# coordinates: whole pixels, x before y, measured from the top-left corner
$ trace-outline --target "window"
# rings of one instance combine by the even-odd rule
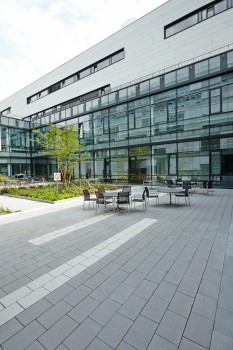
[[[170,86],[176,84],[176,71],[173,72],[165,74],[164,78],[165,80],[165,87]]]
[[[67,78],[67,79],[63,81],[62,86],[63,84],[63,87],[67,86],[73,83],[74,81],[74,76],[73,76],[69,78]]]
[[[102,69],[110,65],[110,59],[108,58],[102,61],[97,64],[98,66],[98,70]]]
[[[150,80],[150,91],[159,90],[160,88],[160,77],[156,77],[156,78]]]
[[[206,60],[195,64],[195,78],[208,74],[208,60]]]
[[[48,90],[50,94],[51,93],[52,93],[58,90],[58,88],[59,90],[61,86],[60,82],[58,83],[57,83],[53,85],[51,87],[50,86]]]
[[[211,114],[218,113],[220,112],[220,88],[212,90],[211,91]]]
[[[177,83],[181,83],[181,82],[189,80],[189,67],[187,67],[177,70]]]
[[[140,89],[140,94],[148,93],[149,91],[149,81],[145,81],[145,82],[140,83],[139,87]]]
[[[41,92],[40,92],[39,96],[40,94],[40,98],[42,98],[48,95],[48,90],[46,90],[48,89],[44,90]]]
[[[214,6],[211,6],[207,8],[207,18],[209,18],[213,16],[214,14]]]
[[[233,51],[231,51],[227,53],[227,68],[233,67]]]
[[[106,117],[101,118],[102,126],[102,133],[104,134],[108,134],[108,116],[104,116]]]
[[[116,54],[112,56],[112,64],[113,64],[118,61],[124,58],[124,50],[121,51]]]
[[[198,23],[214,16],[232,7],[232,0],[224,0],[216,2],[214,5],[206,5],[206,7],[201,10],[198,10],[188,16],[170,24],[164,28],[165,30],[165,38],[169,38],[169,37],[182,31]]]
[[[209,73],[212,73],[220,70],[220,56],[215,56],[217,57],[214,57],[210,59],[209,60]]]
[[[226,10],[227,8],[227,2],[228,1],[224,0],[216,4],[215,5],[215,14],[217,14],[221,12]]]
[[[128,98],[131,98],[136,96],[136,86],[134,85],[135,86],[128,87],[127,91],[128,89]]]
[[[91,74],[90,68],[88,68],[80,72],[80,79],[81,79]]]
[[[128,118],[129,129],[134,129],[135,127],[135,111],[129,111]]]
[[[222,111],[224,112],[233,111],[233,84],[230,85],[226,86],[225,85],[222,89]]]
[[[119,93],[119,101],[121,101],[127,99],[127,89],[122,89],[124,90],[120,90]]]
[[[188,28],[198,23],[198,13],[196,13],[170,26],[165,29],[165,37],[167,38]]]

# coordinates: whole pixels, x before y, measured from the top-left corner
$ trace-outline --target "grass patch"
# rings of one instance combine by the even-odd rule
[[[2,207],[4,206],[2,204],[0,207],[0,215],[3,215],[12,213],[12,211],[10,209]]]

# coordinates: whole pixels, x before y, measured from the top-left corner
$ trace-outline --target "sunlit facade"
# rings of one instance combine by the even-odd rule
[[[125,181],[141,183],[144,178],[158,179],[193,178],[202,180],[212,178],[217,181],[233,177],[233,42],[231,33],[233,33],[233,0],[209,1],[196,0],[191,2],[184,0],[171,0],[163,5],[36,81],[0,103],[1,146],[0,153],[0,173],[11,175],[22,172],[31,176],[52,179],[57,167],[53,160],[41,155],[35,145],[31,141],[31,130],[35,128],[46,128],[47,124],[56,123],[61,126],[76,125],[79,130],[81,141],[90,155],[89,159],[82,162],[74,171],[75,178],[88,176],[106,181]]]

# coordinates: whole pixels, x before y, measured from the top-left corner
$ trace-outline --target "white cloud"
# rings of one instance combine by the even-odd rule
[[[0,101],[77,55],[115,32],[121,29],[123,24],[127,22],[131,18],[139,18],[160,5],[167,0],[53,0],[0,0]]]

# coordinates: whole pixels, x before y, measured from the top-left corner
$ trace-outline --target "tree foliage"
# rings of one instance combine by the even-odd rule
[[[80,143],[80,138],[78,130],[74,125],[70,125],[64,128],[59,127],[55,124],[48,125],[48,130],[44,132],[40,130],[32,130],[35,136],[32,141],[36,143],[40,146],[41,152],[43,154],[45,154],[56,159],[58,165],[58,169],[61,173],[63,185],[65,189],[70,185],[72,176],[73,170],[82,160],[89,158],[88,153],[83,151],[83,147],[84,145]]]

